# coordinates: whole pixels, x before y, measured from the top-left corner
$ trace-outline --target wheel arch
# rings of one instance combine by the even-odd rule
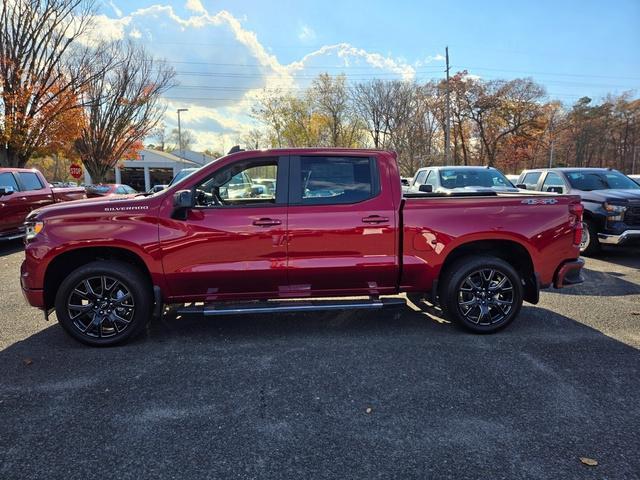
[[[450,251],[441,267],[440,273],[440,277],[458,260],[466,256],[483,255],[493,256],[501,259],[513,266],[516,271],[520,274],[523,281],[523,296],[526,301],[533,304],[538,303],[540,285],[536,274],[532,257],[526,247],[516,241],[503,239],[495,240],[476,240],[461,244]]]
[[[76,269],[93,261],[99,260],[112,261],[120,261],[135,266],[145,277],[148,280],[150,289],[153,285],[152,277],[148,267],[142,258],[136,253],[128,249],[120,247],[92,246],[78,248],[64,252],[54,258],[47,266],[44,278],[44,294],[45,308],[51,308],[55,303],[55,298],[59,287],[63,279]]]

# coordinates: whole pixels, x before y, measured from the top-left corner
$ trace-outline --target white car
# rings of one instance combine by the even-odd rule
[[[519,191],[505,175],[493,167],[475,166],[436,166],[422,168],[417,171],[406,193],[412,193],[421,191],[420,187],[424,185],[429,186],[430,191],[437,193],[466,192],[515,192]]]

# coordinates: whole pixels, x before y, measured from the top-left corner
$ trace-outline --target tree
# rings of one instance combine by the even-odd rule
[[[104,75],[91,77],[82,94],[83,99],[85,120],[81,134],[75,144],[76,149],[94,182],[101,182],[108,171],[122,159],[135,157],[142,146],[142,140],[158,125],[166,108],[160,105],[160,95],[174,85],[175,72],[163,62],[156,61],[144,51],[142,47],[127,43],[116,42],[108,48],[102,48],[96,69],[101,70],[106,63],[116,59],[116,63]]]
[[[81,44],[78,40],[90,31],[92,24],[93,0],[4,0],[0,9],[0,166],[24,166],[30,157],[40,149],[47,149],[47,142],[69,143],[72,139],[60,125],[66,123],[63,117],[73,110],[77,111],[79,94],[88,83],[104,72],[90,66],[95,65],[96,51]],[[109,64],[103,64],[102,68],[108,68]]]
[[[531,127],[539,118],[541,114],[541,106],[540,101],[545,95],[544,88],[529,79],[517,79],[509,81],[495,80],[484,82],[468,79],[469,87],[464,94],[465,110],[465,115],[474,122],[486,156],[488,165],[494,166],[499,148],[509,135],[519,134],[528,135],[527,128]]]
[[[167,139],[168,146],[167,149],[169,151],[179,150],[180,151],[190,150],[197,140],[194,133],[187,129],[182,129],[179,132],[178,128],[174,128],[168,136]]]

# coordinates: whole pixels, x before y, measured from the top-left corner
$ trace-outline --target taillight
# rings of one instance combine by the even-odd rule
[[[580,203],[569,204],[570,223],[573,227],[573,245],[578,245],[582,242],[583,226],[583,221],[584,206]]]

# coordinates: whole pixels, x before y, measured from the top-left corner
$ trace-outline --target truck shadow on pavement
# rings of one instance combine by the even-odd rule
[[[605,297],[614,296],[635,295],[640,294],[640,285],[636,283],[624,279],[624,274],[613,272],[607,272],[592,270],[588,268],[583,268],[583,274],[585,281],[581,284],[558,290],[551,290],[555,293],[572,296],[574,295],[583,296],[603,296]]]
[[[610,247],[604,248],[600,254],[593,259],[626,267],[640,269],[640,246],[624,246],[622,247]]]
[[[598,477],[632,478],[636,473],[639,438],[632,418],[640,416],[637,379],[640,372],[638,351],[575,320],[541,308],[526,306],[511,327],[495,335],[471,335],[424,313],[404,307],[377,312],[311,313],[212,318],[178,317],[173,312],[149,326],[146,336],[123,347],[104,349],[84,347],[67,337],[57,323],[1,351],[0,407],[4,413],[0,429],[0,477],[67,477],[72,464],[75,479],[93,476],[142,476],[153,465],[153,477],[233,477],[240,471],[248,477],[289,478],[324,472],[333,478],[380,477],[423,478],[427,470],[435,477],[468,478],[473,471],[489,478],[592,478],[579,460],[580,455],[599,459]],[[107,451],[119,460],[103,463],[94,453]]]

